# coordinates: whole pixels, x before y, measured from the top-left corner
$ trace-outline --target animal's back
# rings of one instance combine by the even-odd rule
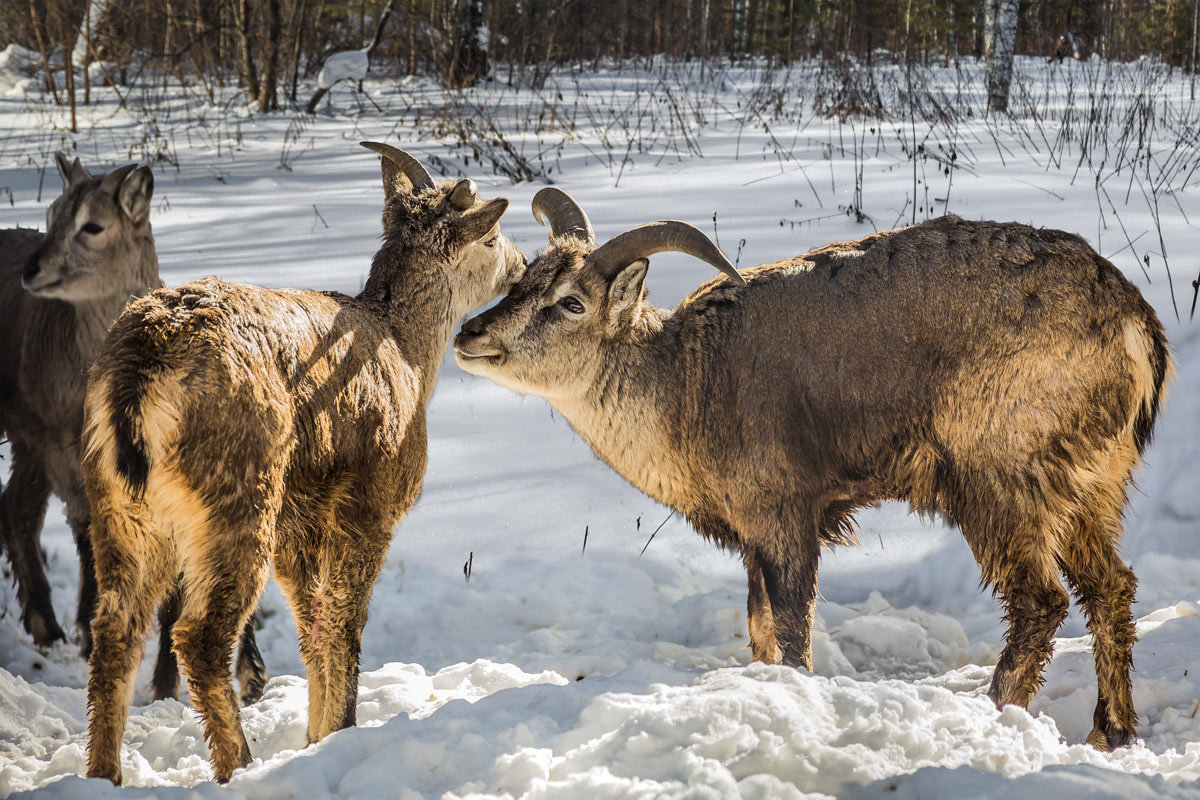
[[[912,460],[914,448],[931,447],[927,460],[957,458],[964,469],[973,461],[1022,463],[1060,445],[1064,435],[1096,445],[1130,431],[1139,450],[1149,435],[1167,367],[1167,349],[1160,322],[1133,284],[1078,237],[1058,231],[945,217],[908,228],[820,248],[798,258],[747,270],[744,289],[711,282],[684,304],[735,309],[732,320],[723,320],[725,346],[743,356],[729,360],[743,418],[771,430],[782,460],[863,479],[897,449]],[[737,303],[723,304],[722,295],[740,295]],[[779,382],[780,364],[793,380]]]
[[[238,478],[254,482],[257,471],[294,451],[303,454],[304,464],[292,463],[287,468],[322,472],[349,452],[397,444],[411,419],[399,419],[394,409],[412,404],[379,402],[378,393],[416,395],[415,382],[382,325],[348,298],[309,291],[269,289],[208,279],[154,292],[132,304],[114,325],[95,369],[88,404],[91,447],[103,445],[107,439],[99,430],[111,430],[116,469],[135,488],[145,486],[155,462],[164,462],[175,448],[190,453],[181,463],[194,474],[186,476],[196,486],[212,484],[208,498],[219,503],[224,482],[212,478],[238,469]],[[91,414],[107,408],[108,425],[92,425]]]

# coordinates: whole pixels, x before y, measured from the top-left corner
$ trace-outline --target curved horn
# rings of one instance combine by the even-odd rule
[[[465,210],[470,208],[476,203],[478,196],[477,186],[473,180],[467,179],[459,181],[449,195],[449,201],[456,208],[460,210]]]
[[[128,174],[137,168],[137,163],[122,166],[117,168],[105,175],[101,182],[101,190],[107,192],[115,192],[124,180]]]
[[[575,200],[565,191],[556,187],[546,187],[537,192],[532,203],[532,209],[536,220],[543,225],[549,221],[552,236],[565,235],[573,235],[591,244],[595,244],[594,232],[586,214]]]
[[[404,151],[389,145],[381,143],[362,141],[360,145],[379,154],[400,169],[412,185],[414,194],[434,185],[433,179],[422,165],[413,157]]]
[[[670,251],[682,252],[700,259],[715,267],[727,276],[734,283],[742,285],[746,282],[720,249],[702,231],[687,223],[674,220],[663,220],[639,226],[616,236],[592,252],[588,257],[605,278],[611,278],[626,266],[637,260],[659,252]]]

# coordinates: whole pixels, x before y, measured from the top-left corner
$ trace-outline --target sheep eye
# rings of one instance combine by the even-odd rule
[[[82,231],[91,235],[95,235],[101,233],[104,229],[103,227],[95,223],[89,222],[82,226]]]
[[[494,248],[497,244],[499,239],[499,235],[497,235],[484,242],[484,245],[489,248]]]
[[[566,311],[572,314],[580,314],[584,313],[585,309],[584,305],[574,296],[568,295],[559,300],[559,305],[563,307]]]

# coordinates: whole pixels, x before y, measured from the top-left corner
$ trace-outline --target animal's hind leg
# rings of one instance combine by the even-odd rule
[[[1136,731],[1137,717],[1133,702],[1131,678],[1133,645],[1136,639],[1136,630],[1131,608],[1137,583],[1134,573],[1121,561],[1115,545],[1120,529],[1119,515],[1113,514],[1108,520],[1097,514],[1082,516],[1063,549],[1060,566],[1084,608],[1089,630],[1093,636],[1093,650],[1098,686],[1098,700],[1094,715],[1094,728],[1086,741],[1098,749],[1109,750],[1127,744]]]
[[[214,774],[218,782],[227,782],[234,769],[250,764],[251,755],[240,724],[239,707],[230,671],[234,646],[251,613],[268,577],[270,543],[273,537],[270,524],[252,518],[249,524],[234,526],[225,522],[209,524],[208,530],[190,530],[185,545],[183,608],[173,632],[175,650],[184,668],[192,701],[202,715]]]
[[[1043,669],[1053,653],[1053,635],[1066,617],[1069,607],[1069,599],[1059,580],[1054,555],[1050,552],[1051,538],[1046,526],[1030,519],[1007,530],[983,530],[970,524],[963,524],[963,531],[980,564],[985,582],[995,587],[1005,606],[1007,627],[1005,646],[996,667],[988,694],[998,708],[1011,703],[1025,708],[1041,686]]]
[[[159,623],[159,649],[152,681],[152,692],[155,699],[174,698],[178,696],[179,683],[178,662],[173,647],[173,628],[180,615],[182,601],[181,586],[177,583],[160,606],[158,615]],[[241,704],[246,707],[261,698],[266,682],[266,670],[254,637],[255,617],[253,613],[245,626],[240,638],[236,671],[240,689]]]
[[[261,698],[267,681],[267,674],[264,662],[256,643],[255,628],[257,612],[253,612],[247,621],[240,636],[236,672],[240,690],[240,699],[243,706],[251,705]]]
[[[42,525],[51,489],[49,479],[35,454],[20,439],[13,439],[11,452],[13,464],[9,482],[0,495],[0,529],[16,581],[23,625],[40,647],[66,638],[57,622],[51,603],[50,589],[39,544]]]
[[[178,662],[173,647],[173,628],[180,615],[182,603],[182,589],[181,580],[176,580],[175,584],[162,602],[158,610],[159,630],[159,648],[152,680],[152,692],[154,699],[177,698],[179,685]]]
[[[363,528],[349,536],[337,535],[340,546],[323,548],[321,552],[321,571],[328,579],[316,599],[316,620],[322,632],[318,647],[324,668],[325,693],[322,724],[316,732],[318,739],[334,731],[356,724],[356,708],[362,631],[366,623],[370,595],[383,563],[390,534],[390,525],[383,521],[369,522],[374,515],[373,509],[359,508],[353,516]],[[340,544],[345,541],[356,542],[352,549]]]
[[[300,653],[305,665],[309,693],[307,739],[310,744],[319,739],[324,717],[325,689],[325,665],[317,649],[323,635],[316,621],[316,595],[319,590],[319,575],[314,557],[299,547],[290,546],[290,534],[281,537],[275,556],[275,577],[291,607],[298,632]]]
[[[168,576],[174,574],[167,542],[161,534],[150,526],[143,506],[131,504],[118,510],[109,509],[93,517],[91,537],[95,547],[99,594],[97,608],[92,624],[94,647],[89,662],[88,704],[90,711],[87,776],[107,778],[117,785],[121,782],[120,748],[137,670],[154,607],[167,585]]]

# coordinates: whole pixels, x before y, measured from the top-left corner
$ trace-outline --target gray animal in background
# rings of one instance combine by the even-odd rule
[[[1169,357],[1162,325],[1136,288],[1079,237],[1059,231],[947,217],[814,250],[802,256],[737,272],[701,231],[680,222],[658,222],[629,231],[597,247],[588,218],[564,191],[548,187],[533,200],[535,217],[549,216],[552,240],[506,299],[464,324],[454,343],[460,367],[518,391],[545,397],[608,464],[651,497],[682,512],[702,535],[741,554],[749,577],[748,622],[754,659],[812,668],[810,642],[820,548],[850,542],[854,510],[884,499],[907,501],[920,512],[939,513],[961,529],[989,584],[1003,599],[1009,630],[988,694],[997,705],[1026,705],[1039,689],[1055,632],[1069,610],[1061,574],[1082,604],[1094,642],[1098,697],[1089,743],[1106,750],[1127,743],[1137,728],[1130,679],[1135,631],[1131,608],[1137,580],[1116,551],[1128,487],[1159,410]],[[691,253],[730,276],[701,286],[673,310],[653,308],[645,298],[646,256],[666,249]]]
[[[17,586],[23,625],[40,647],[66,638],[54,614],[39,538],[50,493],[62,498],[80,557],[80,589],[76,623],[85,657],[91,648],[90,622],[96,601],[96,583],[88,529],[90,514],[81,474],[79,445],[88,370],[111,324],[131,300],[161,286],[149,215],[154,182],[149,167],[124,166],[104,175],[92,176],[80,162],[57,152],[55,157],[65,190],[48,208],[46,234],[30,229],[0,230],[0,409],[0,435],[9,438],[12,458],[11,475],[0,496],[0,542],[8,554]],[[170,644],[170,628],[179,606],[169,602],[163,605],[160,649],[153,687],[156,697],[176,696],[178,671]],[[248,625],[238,665],[244,701],[260,696],[266,672]]]

